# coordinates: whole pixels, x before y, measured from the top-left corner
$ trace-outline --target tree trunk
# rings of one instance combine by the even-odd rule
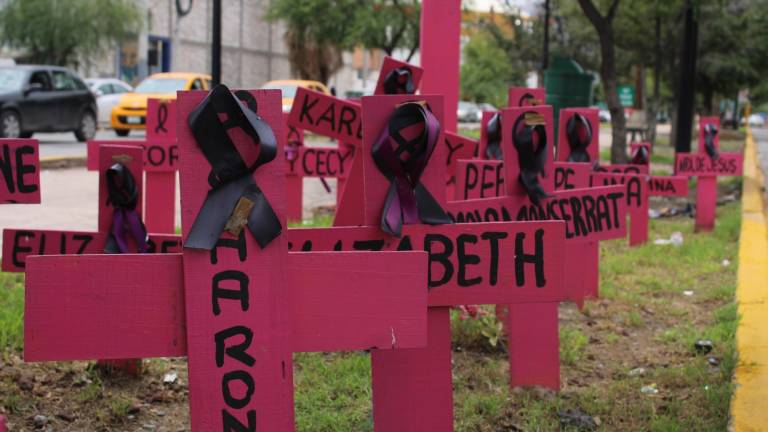
[[[612,164],[627,163],[626,144],[626,120],[624,114],[624,110],[619,101],[617,90],[617,80],[615,66],[615,55],[613,39],[613,29],[610,23],[598,31],[601,48],[601,78],[606,99],[606,103],[611,115],[612,133],[611,160]]]

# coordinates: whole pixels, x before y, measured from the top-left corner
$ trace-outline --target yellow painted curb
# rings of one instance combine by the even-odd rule
[[[749,432],[768,431],[768,233],[762,191],[762,174],[758,164],[756,146],[750,129],[748,127],[744,159],[744,171],[742,201],[742,217],[739,248],[738,284],[736,294],[740,319],[736,337],[738,360],[734,379],[736,387],[731,406],[731,423],[730,430],[736,432]]]

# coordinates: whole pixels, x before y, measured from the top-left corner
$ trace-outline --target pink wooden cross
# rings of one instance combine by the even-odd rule
[[[179,166],[179,156],[176,141],[176,100],[161,100],[150,98],[148,102],[146,122],[146,141],[110,140],[101,141],[93,140],[88,142],[88,153],[87,166],[89,170],[95,170],[99,168],[99,150],[101,146],[114,144],[140,146],[144,151],[144,170],[146,174],[145,189],[145,222],[149,232],[171,234],[175,232],[176,172]]]
[[[720,121],[718,117],[701,117],[699,124],[699,140],[698,153],[676,153],[675,172],[677,176],[693,177],[698,176],[696,199],[696,231],[710,231],[714,229],[716,213],[717,195],[717,176],[741,176],[743,171],[743,153],[729,153],[719,152]],[[707,147],[708,142],[714,151],[713,155],[708,154]]]
[[[449,306],[468,304],[526,303],[555,304],[564,298],[560,283],[562,261],[559,252],[564,233],[561,222],[464,224],[433,226],[418,224],[404,226],[401,239],[382,233],[379,226],[389,183],[379,170],[370,152],[374,143],[387,126],[390,116],[398,105],[407,101],[424,101],[441,121],[442,98],[437,96],[374,96],[363,98],[363,107],[362,184],[362,202],[345,201],[343,205],[354,205],[362,209],[362,217],[350,223],[350,227],[288,231],[292,250],[408,250],[422,248],[430,252],[429,299],[429,332],[427,348],[394,353],[375,353],[372,357],[373,394],[376,431],[449,431],[453,428]],[[444,164],[446,147],[437,146],[422,177],[422,183],[437,201],[445,206],[445,198],[439,193],[445,186]],[[537,326],[530,337],[535,338],[546,334],[547,343],[535,343],[527,349],[553,351],[556,356],[550,357],[546,367],[557,369],[557,318],[548,314],[537,317]],[[521,370],[512,372],[524,375],[526,365],[516,364]]]
[[[26,258],[31,255],[103,254],[112,221],[113,208],[107,204],[107,190],[106,171],[113,164],[119,161],[129,168],[136,182],[137,190],[142,191],[143,182],[142,171],[142,161],[143,153],[140,147],[129,145],[103,145],[99,153],[100,160],[97,165],[99,173],[98,223],[96,232],[78,231],[17,229],[11,228],[3,230],[2,270],[8,272],[24,272],[26,268]],[[178,236],[165,234],[150,234],[148,253],[158,252],[163,253],[180,252],[182,246]],[[141,196],[138,200],[137,210],[140,215],[143,206]]]
[[[424,345],[426,334],[425,252],[377,253],[287,253],[287,236],[278,236],[262,250],[250,233],[243,231],[236,237],[225,232],[211,251],[185,248],[183,254],[152,255],[123,255],[41,256],[28,258],[25,328],[25,359],[29,361],[68,360],[105,356],[112,359],[127,356],[188,356],[192,431],[293,431],[292,352],[311,351],[412,348]],[[181,164],[183,235],[185,241],[209,190],[208,165],[185,121],[207,94],[200,92],[184,92],[179,95],[179,144]],[[285,226],[283,139],[280,92],[272,90],[252,90],[261,116],[272,126],[278,139],[277,160],[259,167],[252,177]],[[254,160],[256,149],[239,128],[229,132],[244,160]]]
[[[33,139],[0,139],[0,204],[32,204],[41,202],[39,148],[38,141]]]

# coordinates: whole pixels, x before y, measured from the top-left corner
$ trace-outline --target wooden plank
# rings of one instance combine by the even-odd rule
[[[563,223],[550,221],[526,224],[484,223],[431,226],[425,225],[405,225],[402,238],[392,237],[384,233],[376,226],[288,230],[289,247],[294,251],[314,251],[383,250],[388,251],[423,250],[430,253],[427,285],[429,289],[429,306],[450,306],[468,304],[487,304],[541,301],[563,301],[565,297],[561,287],[563,258],[561,244],[564,233]]]
[[[590,177],[592,169],[590,164],[582,163],[556,161],[554,164],[555,175],[554,173],[554,185],[555,191],[566,190],[570,190],[580,188],[586,188],[590,187]]]
[[[143,174],[143,156],[141,148],[135,146],[125,145],[105,145],[100,148],[99,153],[99,176],[98,221],[98,232],[108,232],[112,225],[113,207],[107,203],[108,197],[107,179],[105,172],[114,164],[119,162],[126,166],[133,177],[139,194],[136,207],[136,212],[141,216],[143,207],[143,187],[144,183]]]
[[[146,122],[146,142],[142,143],[145,152],[144,157],[145,162],[144,169],[148,172],[162,172],[177,171],[179,167],[179,157],[176,133],[176,100],[161,100],[150,98],[148,102]]]
[[[443,140],[438,144],[445,147],[444,151],[445,157],[446,199],[455,199],[455,189],[457,168],[457,161],[461,159],[470,159],[477,156],[479,149],[479,142],[475,140],[447,131],[443,131]]]
[[[445,104],[447,108],[442,123],[444,130],[455,132],[457,128],[457,116],[456,109],[458,105],[460,84],[459,79],[461,15],[461,0],[423,0],[421,10],[420,45],[420,63],[424,70],[421,87],[421,94],[443,95]]]
[[[145,200],[144,220],[148,232],[153,233],[175,233],[176,175],[176,171],[153,171],[146,173]]]
[[[395,59],[389,56],[385,56],[383,60],[378,79],[375,87],[374,94],[381,95],[386,94],[384,87],[385,80],[391,71],[398,68],[406,68],[411,71],[412,83],[415,90],[419,88],[424,71],[424,69],[418,66]]]
[[[286,160],[286,165],[287,174],[295,176],[305,177],[346,178],[349,174],[354,156],[354,147],[335,148],[331,147],[305,147],[303,146],[298,148],[295,159],[291,160]]]
[[[456,168],[456,184],[455,193],[453,199],[458,200],[476,199],[500,197],[506,195],[506,190],[504,184],[504,170],[502,161],[495,160],[473,159],[465,159],[457,161]]]
[[[743,172],[743,157],[742,153],[729,153],[721,152],[718,159],[713,159],[705,153],[677,153],[675,163],[675,174],[679,176],[740,176]]]
[[[687,197],[689,193],[689,178],[682,176],[651,176],[648,183],[650,196],[670,196]]]
[[[288,124],[294,127],[353,144],[359,145],[362,138],[362,133],[360,105],[354,102],[338,98],[302,87],[298,87],[293,106],[289,116]]]
[[[507,195],[514,199],[521,200],[528,200],[528,196],[522,184],[517,180],[520,173],[520,167],[517,150],[513,141],[513,129],[517,121],[528,113],[534,113],[543,117],[547,147],[546,151],[547,155],[545,159],[543,172],[538,176],[540,185],[544,191],[550,193],[554,191],[554,138],[552,106],[541,105],[537,106],[507,108],[502,110],[502,146],[505,164],[504,178],[506,179]]]
[[[559,356],[558,307],[557,303],[536,303],[538,304],[511,305],[507,322],[509,335],[508,353],[510,365],[510,380],[512,386],[544,386],[554,390],[559,390]]]
[[[38,256],[29,258],[26,282],[25,357],[26,361],[55,361],[123,358],[132,357],[178,357],[187,355],[182,259],[180,254],[157,255],[126,255]],[[384,350],[392,348],[393,334],[396,348],[424,347],[426,339],[426,323],[424,314],[427,298],[423,268],[425,256],[424,252],[405,252],[373,254],[362,252],[288,254],[288,296],[293,299],[290,318],[292,329],[290,340],[293,351],[365,350],[375,347]],[[396,273],[391,268],[403,269]]]
[[[712,231],[715,225],[716,213],[717,191],[717,177],[711,176],[700,176],[697,181],[696,200],[696,210],[695,227],[697,231]]]
[[[428,308],[428,339],[427,346],[423,348],[384,351],[378,350],[371,352],[371,365],[374,430],[378,432],[400,432],[451,431],[453,426],[453,397],[451,351],[450,308]]]
[[[624,185],[627,209],[631,221],[629,233],[629,242],[630,246],[638,245],[646,242],[648,238],[649,214],[648,216],[649,204],[649,199],[648,182],[649,176],[645,175],[627,174],[612,174],[600,172],[596,172],[592,174],[593,184],[606,186],[609,185]]]
[[[586,149],[591,161],[599,161],[599,129],[600,125],[599,116],[599,110],[595,108],[562,108],[559,113],[559,120],[556,161],[567,162],[570,156],[571,150],[567,135],[567,127],[568,123],[575,114],[581,114],[589,124],[592,134],[592,139]]]
[[[212,251],[185,249],[183,255],[187,333],[191,427],[195,430],[220,430],[224,420],[254,429],[257,417],[260,429],[279,431],[293,430],[292,364],[289,340],[288,303],[284,294],[286,282],[286,240],[282,235],[261,250],[251,234],[243,233],[244,245],[220,244]],[[187,123],[190,114],[204,99],[206,92],[180,92],[178,100],[178,123],[177,130],[180,153],[182,220],[194,221],[210,189],[208,182],[209,163],[200,150]],[[260,167],[252,176],[285,227],[286,222],[284,195],[284,165],[278,160]],[[277,90],[257,90],[250,92],[256,100],[260,115],[272,128],[278,142],[277,155],[283,155],[285,138],[281,108],[281,93]],[[252,140],[240,129],[231,129],[227,131],[244,160],[255,160],[257,149]],[[225,344],[239,343],[240,351],[224,351]],[[188,236],[192,224],[183,224],[183,238]],[[230,390],[232,380],[236,390]],[[226,341],[234,337],[237,342]]]
[[[33,204],[41,202],[40,177],[39,144],[37,140],[29,139],[0,139],[0,204]]]
[[[25,229],[3,229],[2,270],[8,272],[24,272],[26,267],[26,260],[29,256],[38,255],[69,255],[102,254],[107,237],[107,232],[68,231]],[[181,253],[181,236],[171,234],[150,234],[147,253]]]
[[[517,198],[505,197],[448,202],[445,208],[453,220],[459,223],[473,222],[565,220],[566,224],[565,236],[567,242],[598,241],[625,237],[627,230],[625,216],[627,209],[626,186],[609,186],[605,187],[560,191],[551,198],[545,199],[542,205],[538,207]]]

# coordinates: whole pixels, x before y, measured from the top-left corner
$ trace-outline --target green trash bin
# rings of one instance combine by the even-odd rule
[[[592,104],[593,96],[593,75],[585,72],[581,66],[572,59],[555,57],[543,76],[547,95],[547,103],[553,107],[553,115],[555,136],[558,136],[559,112],[560,108],[575,107],[587,107]]]

